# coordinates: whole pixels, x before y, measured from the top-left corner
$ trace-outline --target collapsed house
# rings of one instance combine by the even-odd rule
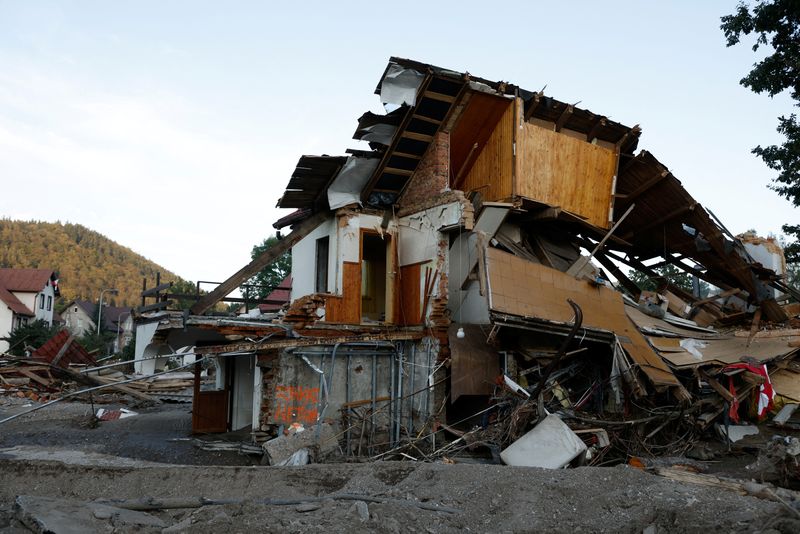
[[[197,358],[193,413],[194,432],[222,432],[250,427],[257,442],[300,428],[329,426],[345,455],[378,457],[387,451],[426,458],[450,437],[472,447],[502,448],[520,437],[534,423],[557,411],[586,442],[610,446],[593,428],[648,414],[646,438],[656,440],[677,424],[702,430],[770,382],[761,365],[769,364],[772,387],[788,402],[800,402],[800,378],[789,331],[760,328],[789,320],[781,299],[794,294],[773,262],[776,252],[736,238],[683,188],[680,181],[649,151],[636,152],[641,131],[538,92],[400,58],[391,58],[375,90],[388,113],[361,115],[353,138],[368,143],[370,150],[349,150],[342,156],[302,156],[277,206],[296,210],[273,225],[291,231],[276,245],[182,312],[167,310],[165,298],[155,287],[156,304],[139,308],[136,359],[154,363],[184,346],[187,357]],[[225,318],[208,310],[287,250],[292,254],[291,303],[282,313]],[[715,295],[703,298],[678,286],[656,270],[667,263],[714,287]],[[620,266],[634,268],[658,284],[657,292],[643,293]],[[200,383],[201,372],[215,377],[211,383]]]

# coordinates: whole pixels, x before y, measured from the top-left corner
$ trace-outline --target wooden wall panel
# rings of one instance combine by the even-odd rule
[[[361,324],[361,267],[359,263],[355,262],[343,262],[343,293],[341,297],[335,296],[327,297],[326,302],[326,322],[333,322],[353,324]]]
[[[531,262],[494,248],[488,248],[487,253],[487,266],[492,310],[527,317],[531,317],[563,323],[570,323],[573,319],[573,312],[567,301],[569,297],[581,307],[583,314],[583,326],[597,328],[615,333],[626,351],[656,386],[681,386],[679,382],[662,358],[652,349],[647,341],[626,314],[624,302],[620,293],[602,286],[597,287],[551,268]]]
[[[494,201],[510,198],[512,194],[512,179],[514,162],[513,149],[516,105],[509,105],[485,145],[460,187],[464,192],[479,191],[484,201]]]
[[[204,391],[196,392],[194,398],[194,405],[192,409],[192,433],[215,433],[227,431],[228,403],[228,389],[214,391]]]
[[[399,296],[399,303],[398,316],[395,322],[399,325],[416,325],[421,324],[421,264],[417,263],[400,267]]]
[[[517,133],[517,177],[515,194],[557,206],[585,218],[594,225],[604,228],[609,228],[609,210],[612,194],[612,184],[617,166],[617,152],[529,123],[524,123]]]

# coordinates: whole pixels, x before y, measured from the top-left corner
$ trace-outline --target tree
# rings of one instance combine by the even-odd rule
[[[689,293],[692,293],[692,279],[690,275],[671,264],[666,264],[653,270],[662,276],[672,284],[680,288]],[[630,278],[642,291],[657,291],[661,284],[661,280],[651,278],[645,274],[636,270],[632,270],[628,273]]]
[[[30,347],[36,349],[40,347],[51,338],[59,331],[59,327],[55,325],[48,325],[48,323],[40,319],[20,326],[16,328],[5,338],[8,342],[10,347],[8,351],[12,355],[24,356],[26,347]]]
[[[263,286],[263,287],[243,288],[243,292],[246,298],[261,299],[267,297],[271,291],[281,283],[291,272],[291,253],[287,251],[274,262],[266,267],[250,279],[247,284],[252,285]],[[267,250],[276,245],[279,241],[277,235],[266,238],[261,244],[254,246],[251,252],[251,258],[255,259]]]
[[[763,46],[770,46],[773,52],[754,65],[749,74],[740,80],[740,84],[759,94],[766,92],[771,98],[788,89],[796,107],[800,107],[800,3],[796,0],[759,0],[752,7],[743,2],[738,5],[734,14],[721,17],[721,27],[727,40],[728,47],[738,44],[742,36],[753,34],[756,38],[752,48],[754,52]],[[791,201],[795,207],[800,207],[800,126],[795,113],[788,115],[779,117],[777,131],[785,137],[783,144],[764,147],[759,145],[751,151],[760,157],[768,167],[779,173],[770,187],[780,195]],[[785,224],[782,228],[785,233],[794,237],[796,241],[787,247],[787,260],[793,262],[800,261],[800,225]]]

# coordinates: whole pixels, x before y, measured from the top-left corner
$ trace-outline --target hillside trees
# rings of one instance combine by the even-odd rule
[[[159,271],[163,280],[182,281],[179,277],[140,255],[96,232],[78,224],[11,220],[0,218],[0,267],[17,268],[42,268],[53,269],[59,273],[63,302],[78,298],[96,302],[102,289],[117,288],[120,292],[118,296],[105,294],[104,301],[110,304],[133,306],[139,303],[143,277],[147,279],[152,286]]]

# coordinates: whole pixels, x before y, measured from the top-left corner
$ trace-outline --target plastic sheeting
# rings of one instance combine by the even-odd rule
[[[408,69],[396,64],[390,64],[384,77],[381,84],[380,93],[381,102],[385,104],[392,104],[400,106],[404,104],[412,106],[416,105],[416,94],[418,89],[424,78],[423,74],[412,69]]]
[[[360,203],[360,198],[361,192],[378,166],[380,160],[377,158],[361,158],[350,156],[327,190],[329,205],[331,209],[336,209],[354,203]]]

